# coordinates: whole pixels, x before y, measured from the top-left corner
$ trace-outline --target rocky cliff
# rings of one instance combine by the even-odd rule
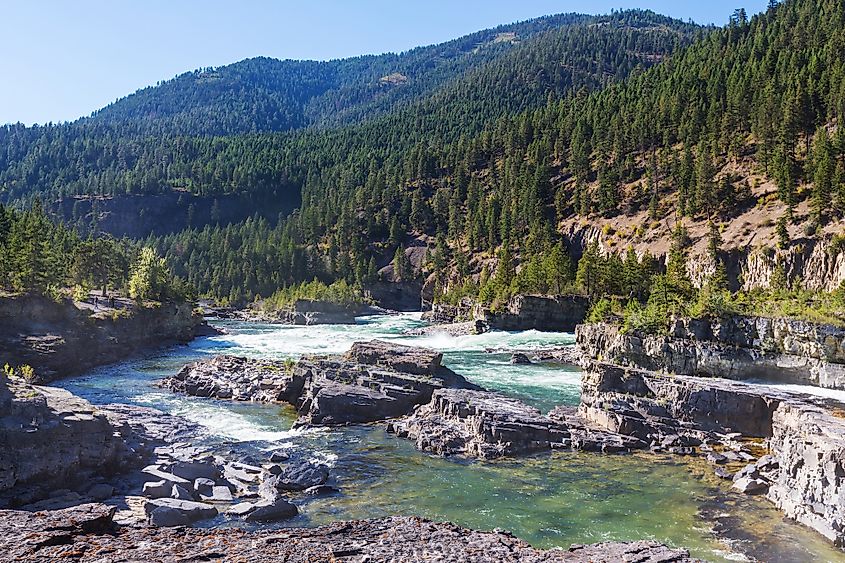
[[[42,498],[54,489],[66,489],[86,482],[94,475],[110,474],[118,471],[125,465],[130,454],[117,426],[111,423],[106,413],[95,408],[88,402],[60,389],[30,386],[20,381],[10,381],[0,376],[0,505],[23,504]]]
[[[15,366],[27,364],[34,368],[40,382],[46,382],[80,373],[97,366],[119,361],[146,349],[176,342],[190,341],[203,320],[195,316],[189,303],[166,303],[151,307],[128,307],[124,309],[98,312],[79,308],[69,299],[58,303],[47,298],[34,296],[0,297],[0,364],[5,363]]]
[[[587,423],[609,431],[638,438],[655,449],[687,454],[705,453],[713,463],[752,462],[760,454],[742,444],[749,438],[763,438],[769,454],[750,464],[733,476],[735,489],[752,494],[765,494],[788,516],[816,530],[838,546],[845,546],[845,425],[841,416],[843,405],[825,400],[760,385],[721,379],[662,374],[634,368],[592,362],[582,381],[582,401],[579,411]],[[732,475],[721,469],[725,478]]]
[[[533,330],[546,331],[572,332],[578,324],[583,323],[589,309],[589,300],[585,297],[573,295],[557,296],[516,295],[500,310],[494,310],[466,298],[459,305],[435,304],[425,315],[426,319],[436,323],[453,323],[465,321],[471,321],[490,329],[513,331]]]
[[[755,317],[734,316],[723,319],[675,319],[667,335],[626,334],[617,326],[603,323],[582,325],[575,330],[579,347],[588,358],[682,375],[699,375],[742,380],[755,378],[815,385],[836,389],[845,389],[845,329],[801,321]]]

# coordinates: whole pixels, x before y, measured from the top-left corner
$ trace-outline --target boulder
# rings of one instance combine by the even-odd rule
[[[198,494],[203,495],[211,495],[213,488],[217,484],[214,480],[207,478],[197,478],[194,482],[194,489]]]
[[[184,500],[191,501],[195,499],[192,494],[184,488],[179,485],[173,485],[170,497],[174,499]]]
[[[734,481],[733,488],[743,493],[751,495],[762,494],[766,493],[768,491],[769,485],[766,481],[749,477],[742,477]]]
[[[229,488],[225,486],[214,486],[210,494],[206,495],[202,494],[200,496],[203,501],[214,502],[229,502],[233,501],[233,495]]]
[[[327,485],[318,485],[307,488],[303,492],[303,494],[311,496],[321,496],[333,494],[341,492],[340,490],[334,487]]]
[[[285,491],[301,491],[316,486],[325,484],[329,477],[329,470],[325,466],[302,460],[296,462],[292,462],[285,466],[280,474],[270,477],[266,480],[274,489]]]
[[[522,365],[529,365],[533,363],[525,353],[517,352],[512,354],[510,361],[511,364]]]
[[[144,503],[144,511],[149,518],[155,510],[161,508],[172,509],[167,511],[162,511],[161,519],[170,519],[174,518],[173,513],[171,510],[182,514],[188,523],[192,523],[201,520],[217,517],[218,512],[216,508],[207,504],[193,501],[167,498],[149,500]]]
[[[291,518],[298,514],[298,510],[295,505],[281,498],[270,501],[265,500],[255,504],[253,508],[246,514],[245,518],[246,522],[265,523],[274,522]]]
[[[193,491],[193,485],[191,481],[173,474],[161,470],[158,465],[146,466],[142,471],[143,473],[160,481],[165,481],[169,486],[178,485],[189,491]]]
[[[215,480],[220,478],[221,474],[220,470],[213,463],[195,462],[180,462],[173,465],[170,470],[172,474],[187,480],[192,481],[201,478]]]
[[[248,502],[242,502],[235,504],[226,509],[226,514],[232,516],[244,516],[250,512],[255,509],[255,504]]]
[[[276,450],[271,453],[268,459],[272,463],[278,463],[286,461],[290,459],[290,454],[283,450]]]
[[[99,502],[109,499],[114,495],[114,487],[109,484],[101,483],[103,484],[97,484],[90,488],[87,493],[87,496],[93,500]]]
[[[160,527],[167,527],[184,526],[189,525],[192,521],[186,513],[180,510],[170,507],[162,506],[156,508],[151,511],[148,517],[148,522],[151,526]]]
[[[147,497],[156,499],[159,498],[166,498],[170,497],[174,486],[178,486],[163,480],[153,481],[144,483],[142,490],[142,494]]]

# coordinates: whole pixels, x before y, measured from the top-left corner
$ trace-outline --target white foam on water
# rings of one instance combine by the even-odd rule
[[[304,354],[337,354],[347,352],[354,342],[381,339],[391,340],[410,345],[429,347],[444,352],[468,352],[492,349],[510,350],[514,349],[539,350],[575,343],[574,335],[570,333],[557,333],[536,331],[514,332],[493,331],[478,335],[467,335],[455,336],[442,332],[419,335],[403,334],[406,330],[424,326],[420,319],[421,313],[400,313],[402,314],[359,317],[357,325],[328,325],[296,326],[263,324],[239,325],[229,334],[213,337],[207,340],[219,346],[228,346],[228,353],[281,358],[288,357],[298,357]]]
[[[271,427],[260,424],[241,414],[228,409],[225,405],[194,399],[187,399],[171,396],[161,393],[149,393],[141,396],[134,397],[133,401],[139,404],[148,404],[164,410],[171,414],[180,416],[205,428],[210,434],[238,442],[259,441],[280,442],[302,434],[303,430],[276,430]]]

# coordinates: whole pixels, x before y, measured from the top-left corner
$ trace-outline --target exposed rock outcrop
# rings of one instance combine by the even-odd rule
[[[289,306],[277,311],[266,311],[250,309],[233,312],[231,316],[249,321],[308,326],[326,324],[355,324],[357,316],[372,314],[382,311],[367,304],[348,304],[306,299],[299,299]]]
[[[355,343],[349,352],[342,356],[314,356],[301,358],[293,367],[281,362],[222,356],[188,365],[172,378],[164,380],[164,384],[173,390],[199,396],[227,399],[272,402],[284,401],[293,404],[301,415],[296,425],[331,425],[372,422],[406,415],[417,405],[427,403],[435,390],[446,387],[478,388],[462,377],[442,365],[442,354],[429,349],[406,346],[377,340],[364,343]]]
[[[51,489],[63,489],[91,478],[94,474],[113,473],[120,469],[127,451],[116,427],[111,424],[106,415],[87,402],[65,391],[51,388],[39,388],[6,380],[0,382],[0,386],[5,389],[0,395],[3,408],[0,412],[0,505],[22,504],[43,498]]]
[[[434,304],[431,310],[424,315],[425,319],[435,323],[448,325],[460,322],[470,322],[476,324],[464,325],[476,332],[483,332],[482,328],[510,331],[532,330],[572,332],[578,324],[584,322],[589,308],[589,301],[586,297],[572,295],[566,296],[551,296],[517,295],[510,299],[503,309],[494,311],[480,304],[467,299],[462,300],[458,305]]]
[[[547,296],[517,295],[510,300],[503,311],[497,312],[483,309],[475,313],[475,317],[485,322],[493,329],[509,331],[534,330],[547,331],[570,332],[574,331],[576,326],[584,322],[589,308],[589,301],[586,297],[578,296]]]
[[[773,471],[769,479],[768,498],[789,517],[816,530],[839,547],[845,547],[845,423],[841,410],[835,411],[790,401],[781,404],[773,413],[772,432],[769,444],[773,459],[771,464]]]
[[[155,307],[140,307],[111,312],[102,311],[95,314],[88,310],[79,309],[69,300],[58,303],[45,297],[27,295],[0,298],[0,358],[14,366],[28,364],[34,368],[39,382],[45,383],[60,378],[79,374],[94,367],[119,361],[142,351],[167,344],[189,341],[194,338],[196,328],[202,325],[202,318],[194,314],[190,303],[165,303]]]
[[[294,370],[294,384],[302,382],[303,393],[295,400],[300,416],[297,425],[329,425],[370,422],[398,417],[409,414],[415,406],[428,403],[436,390],[448,387],[479,389],[461,376],[441,365],[442,354],[431,350],[400,345],[376,340],[371,342],[354,344],[349,353],[339,358],[314,357],[300,359]]]
[[[0,549],[5,556],[14,561],[89,562],[127,558],[139,561],[242,560],[322,563],[341,559],[353,561],[460,561],[469,563],[494,561],[587,563],[630,561],[645,563],[690,563],[694,561],[686,550],[669,548],[653,541],[625,542],[607,542],[591,545],[574,545],[568,550],[539,551],[505,531],[478,532],[447,523],[438,523],[415,517],[399,517],[343,522],[315,528],[296,528],[254,532],[233,528],[220,529],[164,528],[120,528],[112,522],[113,508],[98,504],[90,504],[59,511],[35,513],[15,511],[0,511]]]
[[[623,436],[615,436],[607,432],[587,430],[575,413],[560,409],[550,416],[545,416],[537,409],[521,402],[492,392],[466,389],[442,389],[434,392],[431,402],[416,409],[413,415],[390,423],[387,430],[400,436],[414,440],[418,449],[445,456],[456,455],[486,459],[519,455],[558,448],[571,448],[595,451],[618,452],[645,447],[639,440]]]
[[[589,424],[601,427],[608,431],[637,437],[655,448],[684,453],[694,453],[697,446],[704,444],[725,446],[742,437],[766,438],[769,454],[733,476],[735,489],[750,494],[765,494],[788,516],[818,531],[838,546],[845,546],[845,425],[841,417],[842,405],[828,400],[783,391],[766,386],[715,378],[668,375],[594,362],[584,376],[580,412]],[[714,463],[753,461],[754,457],[741,450],[737,451],[714,452],[708,455]]]
[[[289,387],[292,380],[292,366],[280,361],[256,359],[225,355],[221,355],[208,360],[187,364],[173,377],[164,380],[165,385],[173,391],[195,396],[243,401],[273,402],[286,400]]]
[[[695,319],[676,319],[667,335],[624,334],[618,326],[601,323],[582,325],[576,329],[577,342],[584,354],[589,358],[682,375],[699,375],[741,380],[755,378],[786,381],[839,389],[845,388],[845,329],[801,321],[755,317],[732,316],[721,320]]]
[[[126,405],[108,405],[96,407],[64,390],[50,387],[35,387],[17,380],[10,382],[0,381],[0,501],[0,506],[42,505],[51,506],[84,502],[85,498],[102,500],[114,493],[114,486],[100,481],[143,466],[155,455],[157,448],[199,434],[195,425],[153,409]]]

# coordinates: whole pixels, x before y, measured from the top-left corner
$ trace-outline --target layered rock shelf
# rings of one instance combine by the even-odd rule
[[[174,376],[165,380],[165,385],[172,391],[200,397],[245,401],[272,402],[284,400],[291,381],[291,366],[279,361],[256,359],[225,355],[221,355],[208,360],[186,365]]]
[[[384,310],[367,304],[347,304],[316,300],[300,299],[279,310],[266,311],[258,309],[250,309],[235,311],[217,310],[216,315],[222,318],[233,318],[246,321],[305,326],[333,324],[355,324],[358,316],[368,315],[385,312]]]
[[[780,390],[766,386],[722,379],[663,374],[634,368],[593,362],[583,377],[580,413],[589,425],[640,439],[655,449],[682,453],[705,453],[712,463],[751,462],[734,476],[720,467],[716,471],[718,475],[733,479],[736,490],[750,494],[764,494],[789,517],[818,531],[837,546],[845,546],[845,421],[842,417],[842,405],[828,400]],[[770,454],[758,459],[739,442],[747,438],[759,438]]]
[[[725,319],[676,319],[667,335],[625,334],[618,326],[606,324],[583,324],[576,329],[577,342],[586,356],[624,365],[682,375],[695,375],[733,379],[772,379],[836,389],[845,389],[845,329],[801,321],[755,317],[732,316]]]
[[[263,401],[270,402],[282,401],[294,404],[300,416],[296,426],[362,423],[384,420],[409,414],[415,406],[429,402],[435,390],[448,387],[478,389],[472,384],[442,365],[442,354],[427,349],[405,346],[376,340],[364,343],[355,343],[349,352],[342,356],[304,357],[293,366],[284,363],[223,356],[187,366],[175,376],[164,381],[165,385],[174,390],[194,395],[224,399]]]
[[[94,562],[127,557],[139,561],[239,560],[303,562],[313,563],[343,560],[354,561],[414,561],[425,560],[475,562],[504,561],[519,563],[561,562],[570,563],[633,561],[644,563],[690,563],[694,561],[686,550],[670,548],[652,541],[624,542],[607,542],[590,545],[574,545],[568,549],[541,551],[503,531],[482,532],[414,517],[398,517],[344,522],[313,528],[298,528],[253,532],[235,528],[215,529],[119,527],[113,522],[114,508],[100,504],[87,504],[68,509],[44,513],[0,510],[0,549],[6,558],[17,561],[39,560],[55,562]]]
[[[513,296],[501,310],[495,311],[467,298],[457,305],[433,304],[432,309],[424,314],[424,318],[437,324],[431,330],[438,330],[438,325],[444,327],[440,329],[459,334],[471,334],[490,329],[512,331],[534,330],[572,332],[578,324],[584,322],[589,308],[589,301],[586,297],[572,295],[554,296],[520,295]]]
[[[445,456],[456,455],[486,459],[504,456],[513,456],[562,448],[609,452],[621,452],[646,447],[640,440],[597,430],[589,430],[575,412],[560,408],[545,417],[539,410],[512,399],[493,392],[462,389],[442,389],[434,392],[431,402],[416,409],[413,415],[390,423],[387,430],[414,441],[418,449]]]
[[[38,509],[75,504],[89,500],[103,500],[115,493],[114,481],[121,475],[144,466],[155,456],[157,448],[198,435],[197,427],[184,420],[152,409],[127,405],[108,405],[96,407],[62,389],[29,385],[21,381],[0,378],[0,507],[21,506]]]
[[[189,303],[166,303],[153,307],[130,307],[99,312],[78,308],[70,299],[57,303],[45,297],[33,295],[0,298],[0,358],[14,366],[27,364],[34,368],[39,382],[44,383],[78,374],[95,367],[119,361],[143,351],[168,344],[186,342],[208,329],[199,316],[195,315]]]

